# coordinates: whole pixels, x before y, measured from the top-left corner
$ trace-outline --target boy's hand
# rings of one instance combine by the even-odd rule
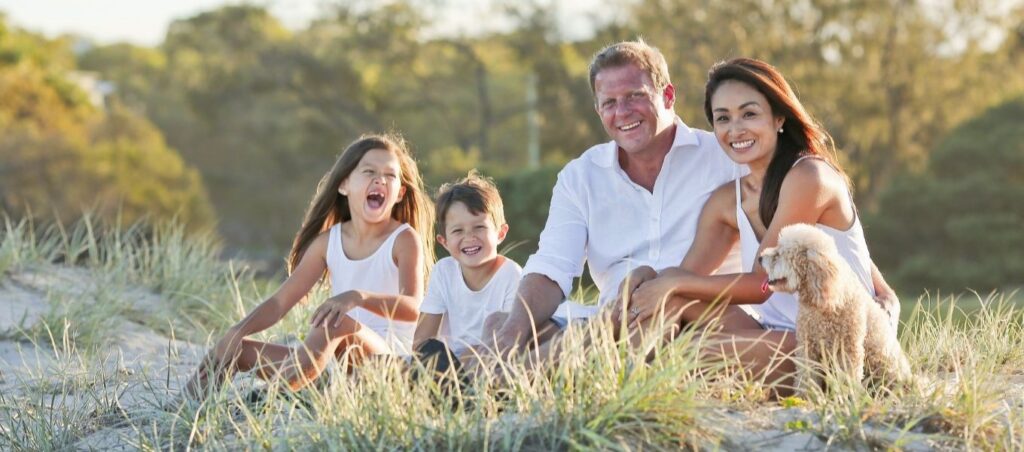
[[[345,292],[330,298],[323,303],[314,313],[312,317],[311,324],[314,328],[329,327],[336,327],[340,326],[343,317],[349,311],[358,306],[363,299],[363,294],[354,290]]]

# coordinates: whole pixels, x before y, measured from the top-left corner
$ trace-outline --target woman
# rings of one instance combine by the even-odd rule
[[[637,268],[623,284],[623,293],[630,293],[627,320],[630,332],[641,331],[655,320],[662,307],[670,318],[690,325],[716,319],[712,343],[719,343],[706,352],[738,357],[746,369],[767,377],[769,382],[780,381],[794,370],[793,361],[779,358],[790,355],[795,347],[796,298],[789,294],[773,294],[765,288],[766,275],[755,259],[762,249],[776,245],[780,229],[793,223],[814,224],[837,240],[840,251],[871,293],[891,312],[899,308],[895,296],[870,260],[856,208],[851,197],[848,179],[833,156],[830,137],[807,113],[782,75],[772,66],[759,60],[740,58],[716,64],[711,68],[706,86],[705,113],[723,150],[737,163],[749,166],[750,173],[718,188],[703,208],[695,241],[679,267],[670,267],[659,274],[649,267]],[[745,273],[726,275],[711,275],[739,239]],[[614,318],[624,310],[613,309]]]

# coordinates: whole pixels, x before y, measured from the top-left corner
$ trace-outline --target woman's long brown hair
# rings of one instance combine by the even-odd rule
[[[348,199],[338,192],[338,187],[353,171],[367,152],[376,149],[387,150],[397,156],[400,162],[401,184],[405,189],[404,197],[393,208],[392,219],[409,224],[419,236],[424,254],[424,274],[427,275],[434,261],[434,239],[433,204],[427,196],[420,173],[404,139],[395,133],[364,135],[349,145],[341,154],[331,169],[319,181],[316,192],[306,212],[302,225],[295,238],[289,256],[289,273],[296,268],[306,250],[316,237],[336,224],[351,220]]]
[[[799,157],[805,154],[814,155],[825,160],[837,170],[850,186],[849,179],[837,161],[833,142],[829,134],[807,112],[788,83],[778,70],[766,62],[749,58],[737,58],[715,64],[710,70],[706,84],[704,108],[708,122],[714,127],[711,98],[720,86],[727,81],[738,81],[751,86],[767,98],[774,117],[784,116],[783,133],[779,134],[776,150],[767,170],[763,183],[759,203],[759,216],[765,227],[769,226],[777,209],[783,180]]]

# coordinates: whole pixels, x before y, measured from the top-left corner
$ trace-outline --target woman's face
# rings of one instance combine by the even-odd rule
[[[750,165],[754,168],[767,167],[776,149],[779,128],[783,126],[784,118],[774,116],[766,97],[747,83],[731,80],[722,83],[712,95],[711,103],[714,132],[721,146],[730,158],[737,163]]]

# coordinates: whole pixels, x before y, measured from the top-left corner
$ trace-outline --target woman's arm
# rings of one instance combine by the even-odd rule
[[[400,233],[396,239],[392,253],[399,271],[399,294],[386,294],[355,290],[347,291],[330,298],[314,313],[311,323],[314,328],[333,323],[336,327],[340,322],[343,315],[355,307],[361,307],[381,316],[398,321],[416,322],[419,314],[419,305],[423,295],[423,259],[422,246],[414,231],[410,229]]]
[[[797,223],[816,224],[827,210],[840,205],[837,201],[840,196],[846,196],[845,185],[840,175],[826,163],[815,159],[808,159],[793,168],[783,181],[777,210],[761,242],[758,253],[777,244],[779,232],[786,226]],[[725,295],[732,304],[762,303],[771,294],[761,289],[767,277],[764,270],[755,259],[753,271],[741,274],[704,276],[692,273],[681,273],[676,276],[675,285],[678,289],[672,294],[678,297],[677,303],[686,303],[692,299],[710,301]]]
[[[678,278],[693,273],[707,275],[719,267],[737,240],[738,233],[733,215],[729,213],[735,209],[734,183],[730,182],[723,185],[714,191],[702,209],[693,243],[681,263],[679,267],[669,267],[657,273],[649,266],[640,267],[632,271],[620,286],[619,292],[621,296],[612,304],[611,317],[613,324],[619,324],[623,312],[624,297],[628,298],[632,307],[640,311],[650,312],[664,299],[669,296],[684,282]],[[638,291],[642,286],[646,289]]]

